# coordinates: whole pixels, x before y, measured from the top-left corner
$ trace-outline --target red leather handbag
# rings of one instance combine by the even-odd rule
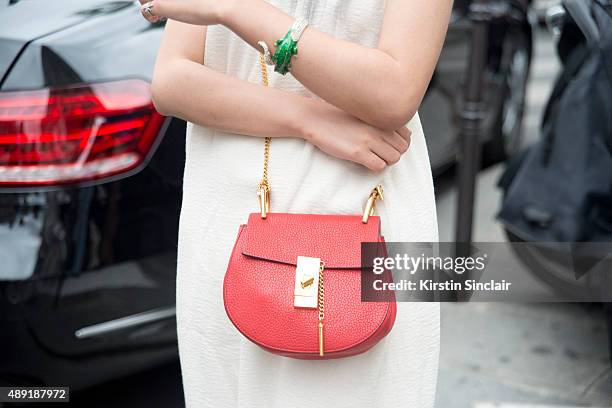
[[[224,281],[223,294],[226,313],[236,328],[251,341],[272,353],[300,359],[328,359],[352,356],[367,351],[389,333],[393,326],[396,314],[395,297],[390,293],[384,301],[367,302],[361,301],[361,242],[379,242],[380,257],[386,255],[384,239],[380,234],[380,218],[373,215],[377,198],[382,198],[382,185],[373,189],[367,202],[364,215],[335,215],[270,213],[270,189],[267,174],[271,138],[266,138],[264,156],[264,175],[259,187],[260,213],[250,214],[247,224],[240,226],[237,240],[231,255]],[[265,86],[267,82],[265,62],[260,59]],[[391,281],[390,273],[385,271],[383,279]]]

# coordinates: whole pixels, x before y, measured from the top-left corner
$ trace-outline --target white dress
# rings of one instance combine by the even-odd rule
[[[261,176],[264,140],[260,138],[228,133],[188,124],[184,192],[179,231],[177,289],[177,314],[179,349],[187,408],[300,408],[433,407],[439,355],[439,305],[435,303],[399,303],[396,324],[391,333],[371,350],[359,356],[329,361],[304,361],[273,355],[252,344],[237,331],[226,316],[222,298],[222,283],[227,264],[240,224],[245,223],[249,213],[258,211],[256,188]],[[273,192],[272,207],[273,212],[359,214],[371,188],[380,181],[385,187],[385,200],[376,207],[382,221],[382,231],[387,241],[436,241],[438,237],[432,178],[423,131],[417,114],[409,123],[412,133],[411,147],[398,163],[377,175],[358,165],[331,157],[301,139],[275,138],[271,142],[270,179]],[[372,47],[376,46],[384,10],[384,0],[271,0],[273,4],[293,16],[306,15],[312,26],[340,38]],[[211,68],[253,82],[261,82],[257,52],[223,26],[211,26],[207,33],[205,64]],[[290,74],[284,77],[270,71],[270,86],[311,96]]]

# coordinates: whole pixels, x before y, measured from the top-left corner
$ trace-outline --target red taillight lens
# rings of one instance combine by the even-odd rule
[[[164,120],[154,109],[148,84],[140,80],[126,80],[114,82],[91,84],[31,91],[0,92],[0,186],[28,186],[61,184],[95,180],[124,173],[139,167],[148,157],[154,146]]]

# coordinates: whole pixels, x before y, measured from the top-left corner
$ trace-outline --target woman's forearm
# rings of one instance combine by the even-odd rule
[[[428,5],[404,0],[388,1],[386,15],[379,48],[370,48],[336,38],[313,28],[307,28],[298,44],[299,54],[293,58],[291,72],[303,85],[328,102],[379,128],[396,129],[402,126],[416,113],[431,77],[445,33],[451,1],[447,0],[430,0]],[[294,21],[293,17],[262,0],[229,2],[221,19],[222,23],[258,50],[257,42],[263,39],[273,51],[276,40],[283,37]],[[422,29],[411,21],[409,13],[420,14],[421,19],[429,19],[430,30]],[[406,43],[409,39],[414,44],[412,53]],[[411,23],[415,28],[400,28]]]
[[[159,65],[155,71],[152,90],[155,106],[163,115],[174,116],[200,125],[231,132],[255,136],[288,137],[304,137],[301,125],[304,117],[304,111],[315,101],[304,97],[240,80],[234,77],[217,72],[195,62],[185,59],[176,59]]]
[[[411,103],[408,84],[404,82],[399,63],[387,54],[381,51],[338,39],[332,36],[312,28],[307,28],[298,45],[299,53],[293,60],[291,73],[307,88],[325,100],[365,121],[381,128],[398,128],[404,125],[410,115],[415,113],[407,111],[410,104],[416,108],[417,103]],[[223,24],[242,38],[252,46],[259,49],[257,42],[262,40],[266,42],[273,52],[275,41],[284,36],[295,19],[263,0],[240,1],[223,16]]]
[[[251,83],[212,70],[194,61],[181,58],[170,61],[163,61],[156,66],[152,88],[155,107],[164,115],[175,116],[197,124],[234,133],[263,137],[296,137],[304,139],[330,155],[361,164],[372,170],[379,171],[399,160],[410,144],[410,132],[406,127],[396,131],[382,131],[323,101],[304,97],[296,94]]]

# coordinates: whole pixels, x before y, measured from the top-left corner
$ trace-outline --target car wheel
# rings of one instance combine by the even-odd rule
[[[483,164],[488,165],[503,161],[519,150],[522,140],[522,129],[526,95],[526,89],[529,73],[531,58],[531,44],[527,34],[522,31],[512,31],[505,37],[499,72],[502,78],[501,104],[491,132],[492,139],[483,145]]]

